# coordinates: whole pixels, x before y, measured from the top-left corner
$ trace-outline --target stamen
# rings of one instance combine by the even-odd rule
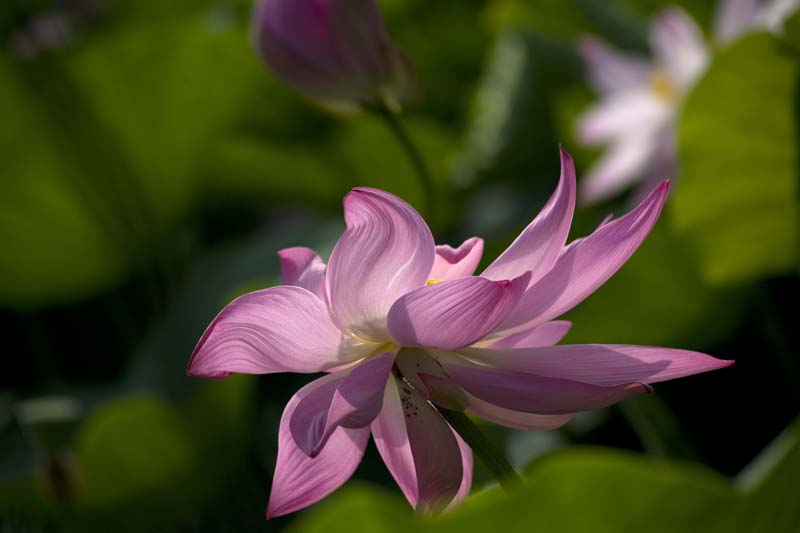
[[[667,73],[660,69],[656,69],[650,74],[649,83],[650,89],[660,98],[671,102],[677,100],[679,95],[678,90],[675,86]]]
[[[443,280],[435,279],[429,279],[426,284],[428,286],[437,284],[443,282]]]

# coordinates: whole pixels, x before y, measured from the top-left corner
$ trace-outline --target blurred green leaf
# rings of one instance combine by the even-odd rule
[[[407,504],[399,496],[392,500],[385,496],[371,497],[366,489],[357,486],[344,489],[297,522],[295,531],[420,531],[443,532],[500,531],[610,531],[680,531],[689,530],[708,531],[707,527],[736,500],[736,493],[724,479],[701,467],[643,458],[632,454],[598,449],[573,449],[548,455],[530,466],[525,486],[509,495],[497,488],[473,495],[454,511],[432,519],[423,519],[410,515]],[[358,515],[357,523],[347,519]]]
[[[283,150],[277,146],[309,131],[323,132],[308,136],[311,141],[325,133],[329,120],[269,75],[252,50],[245,29],[249,9],[186,3],[160,13],[157,2],[121,2],[113,4],[107,26],[90,33],[75,49],[34,61],[20,61],[0,55],[0,156],[3,160],[4,193],[0,199],[0,233],[6,249],[0,260],[0,304],[27,307],[72,300],[112,286],[153,261],[157,243],[167,238],[203,194],[233,196],[244,188],[263,200],[289,197],[308,199],[297,191],[313,191],[313,196],[328,201],[339,195],[340,187],[326,186],[324,167],[303,173],[303,163],[315,150],[307,142],[301,150]],[[260,163],[272,170],[254,177],[251,169]],[[244,158],[255,161],[247,166],[236,164]],[[159,16],[144,16],[152,7]]]
[[[352,183],[385,189],[398,195],[422,211],[424,204],[422,196],[423,191],[408,158],[395,137],[390,132],[386,124],[376,118],[365,118],[364,120],[352,121],[342,128],[335,141],[334,149],[338,152],[345,169],[350,172]],[[431,173],[435,185],[441,191],[455,143],[451,135],[436,122],[418,118],[403,120],[409,134],[420,151]],[[442,198],[440,193],[438,211],[447,210],[451,203],[452,198]]]
[[[487,12],[488,19],[493,29],[523,28],[556,38],[573,40],[585,35],[598,34],[616,45],[643,53],[647,52],[646,20],[625,2],[618,0],[599,1],[595,0],[551,0],[532,2],[521,0],[501,0],[491,4]]]
[[[797,164],[797,135],[793,112],[799,64],[770,35],[760,34],[744,38],[718,53],[708,72],[687,99],[679,124],[679,140],[681,175],[670,203],[672,219],[679,231],[694,243],[701,261],[704,278],[715,285],[735,285],[786,272],[796,266],[798,257]]]
[[[410,114],[422,113],[456,132],[462,124],[472,91],[480,76],[483,61],[491,36],[482,19],[483,7],[491,0],[440,0],[433,2],[426,0],[382,0],[381,4],[389,33],[411,62],[418,81],[418,97],[408,104]],[[446,21],[446,31],[443,31],[443,21]]]
[[[800,493],[800,419],[797,419],[776,438],[746,469],[737,479],[739,487],[745,492],[745,504],[737,515],[735,522],[741,531],[755,533],[764,531],[787,532],[800,530],[800,508],[792,498]]]
[[[798,10],[790,17],[784,21],[783,33],[782,36],[792,47],[799,58],[800,56],[800,10]]]
[[[593,33],[591,24],[586,19],[575,7],[574,2],[561,0],[550,0],[535,2],[531,2],[523,0],[499,0],[488,4],[486,16],[492,29],[496,31],[501,31],[510,27],[522,27],[532,29],[556,37],[572,39],[582,35]]]
[[[157,502],[155,495],[167,496],[167,500],[184,499],[195,487],[185,486],[195,467],[195,448],[179,415],[164,403],[149,397],[137,397],[111,402],[89,417],[81,431],[77,451],[78,462],[81,469],[82,485],[78,500],[84,505],[95,507],[111,507],[146,496],[149,501]]]
[[[480,181],[515,182],[528,187],[546,184],[540,180],[558,175],[558,163],[551,107],[552,98],[562,84],[579,76],[581,66],[572,49],[528,31],[511,30],[502,34],[495,46],[475,98],[473,114],[467,134],[465,150],[457,161],[453,179],[461,186],[470,186]]]
[[[297,520],[293,531],[357,532],[362,531],[399,532],[403,531],[458,532],[487,531],[632,532],[645,530],[654,532],[701,531],[708,532],[769,531],[773,533],[793,533],[800,524],[800,516],[796,505],[799,439],[796,422],[772,448],[778,448],[760,481],[744,491],[738,491],[730,481],[701,465],[650,458],[630,453],[597,448],[575,448],[553,453],[535,461],[528,469],[525,486],[509,494],[496,487],[474,494],[453,511],[434,518],[422,518],[411,514],[405,501],[356,484],[349,485]]]
[[[648,454],[658,457],[678,459],[698,459],[698,454],[694,447],[691,437],[683,428],[678,418],[665,401],[658,394],[637,396],[619,404],[618,406],[639,438]]]
[[[533,463],[530,468],[525,487],[518,492],[508,495],[496,490],[477,495],[451,514],[440,517],[437,531],[484,531],[490,528],[508,531],[615,531],[636,531],[645,528],[649,531],[707,531],[715,516],[735,501],[735,493],[723,478],[699,466],[650,459],[628,453],[597,449],[572,449],[552,454]]]
[[[106,287],[115,281],[127,268],[128,250],[124,240],[119,239],[120,226],[107,220],[112,206],[99,202],[97,192],[87,185],[84,170],[76,162],[68,141],[61,140],[54,121],[29,88],[21,66],[0,55],[0,115],[4,116],[0,131],[0,157],[3,161],[2,177],[4,188],[0,200],[0,237],[4,245],[4,253],[0,257],[0,303],[27,304],[55,298],[67,298],[91,288]]]
[[[611,42],[625,49],[647,53],[648,47],[647,21],[634,11],[626,2],[614,1],[580,0],[573,0],[577,10],[582,13],[597,31],[601,35]]]
[[[330,533],[351,531],[355,532],[386,533],[421,530],[422,523],[416,519],[406,501],[391,492],[364,484],[352,483],[315,507],[312,512],[302,514],[291,524],[289,531],[300,533]]]
[[[203,462],[208,465],[208,470],[216,469],[221,470],[231,468],[241,462],[241,455],[250,432],[252,423],[256,381],[253,376],[237,375],[225,380],[202,382],[197,394],[185,406],[184,413],[186,426],[191,433],[193,442],[202,443],[202,447],[195,445],[195,450],[203,455]],[[202,487],[213,493],[216,487]]]
[[[335,156],[326,147],[308,142],[276,144],[248,135],[239,135],[218,143],[213,149],[215,153],[207,172],[210,177],[206,192],[209,197],[219,196],[230,202],[254,205],[263,204],[264,199],[277,197],[325,211],[338,207],[340,199],[355,182],[354,176],[346,176]],[[224,181],[215,179],[215,176],[229,176]]]
[[[723,3],[719,0],[670,0],[668,3],[663,0],[624,0],[622,1],[641,14],[650,17],[656,14],[669,6],[677,6],[685,10],[697,23],[702,28],[710,29],[716,9]]]
[[[106,288],[148,261],[148,246],[183,215],[199,184],[194,166],[199,164],[205,143],[232,121],[232,114],[239,110],[256,67],[242,31],[212,31],[197,13],[190,17],[127,22],[114,26],[114,31],[96,33],[74,52],[33,61],[16,61],[0,56],[0,113],[6,118],[0,137],[6,187],[2,200],[2,236],[7,248],[0,261],[0,302],[33,306],[43,303],[72,299],[90,291]]]
[[[48,503],[43,496],[43,492],[35,481],[26,479],[14,480],[0,479],[0,531],[7,532],[36,532],[53,530],[53,509],[48,507]]]

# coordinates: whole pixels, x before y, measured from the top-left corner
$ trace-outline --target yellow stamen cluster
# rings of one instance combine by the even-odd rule
[[[428,286],[437,284],[442,282],[444,280],[434,279],[429,279],[426,284]]]
[[[673,83],[667,73],[662,70],[654,70],[651,74],[649,80],[650,89],[660,98],[671,102],[677,100],[679,95],[678,90]]]

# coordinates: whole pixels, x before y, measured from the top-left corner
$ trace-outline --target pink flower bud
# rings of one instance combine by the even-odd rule
[[[389,41],[375,0],[259,0],[254,14],[253,33],[257,52],[282,80],[312,98],[327,101],[341,101],[365,104],[402,99],[410,90],[408,65],[397,48]]]

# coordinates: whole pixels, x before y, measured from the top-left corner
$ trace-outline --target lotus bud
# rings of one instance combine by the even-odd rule
[[[258,0],[253,19],[253,35],[257,51],[270,68],[286,83],[311,98],[329,104],[394,105],[409,94],[411,88],[409,67],[401,53],[388,38],[375,0]]]

